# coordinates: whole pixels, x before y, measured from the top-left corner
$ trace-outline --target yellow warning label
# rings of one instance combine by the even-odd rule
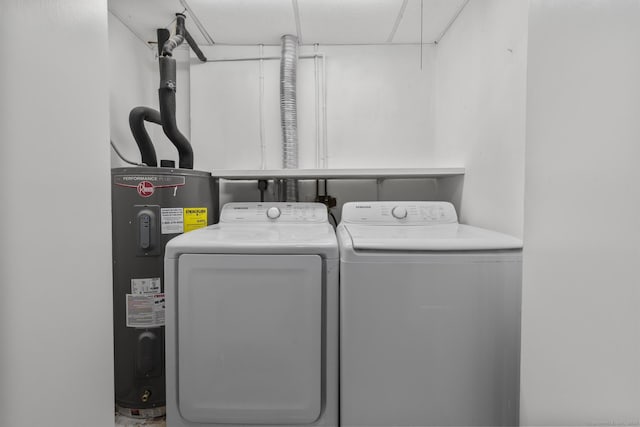
[[[195,207],[193,208],[184,208],[184,232],[188,232],[194,230],[208,226],[207,225],[207,207]]]

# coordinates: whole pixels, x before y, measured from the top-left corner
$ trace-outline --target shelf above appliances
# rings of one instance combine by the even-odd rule
[[[351,179],[410,179],[433,178],[440,178],[464,175],[465,171],[464,167],[448,167],[446,168],[374,168],[356,169],[352,168],[346,169],[282,169],[260,170],[216,170],[212,171],[212,176],[218,178],[228,180],[256,180],[289,179],[311,180],[320,179],[338,179],[342,180]]]

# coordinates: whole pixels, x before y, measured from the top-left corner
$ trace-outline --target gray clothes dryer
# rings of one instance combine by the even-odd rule
[[[338,426],[338,248],[334,230],[327,221],[327,210],[324,205],[313,203],[229,203],[222,210],[219,224],[176,237],[167,244],[165,257],[167,365],[167,424],[173,427],[246,426],[278,425],[297,426]]]

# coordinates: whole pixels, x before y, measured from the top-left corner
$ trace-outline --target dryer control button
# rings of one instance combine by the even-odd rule
[[[393,208],[391,212],[393,216],[394,217],[398,219],[402,219],[406,218],[408,213],[406,208],[401,206],[397,206]]]
[[[266,214],[268,218],[273,219],[277,219],[279,216],[280,218],[281,213],[280,209],[277,207],[271,207],[267,210]]]

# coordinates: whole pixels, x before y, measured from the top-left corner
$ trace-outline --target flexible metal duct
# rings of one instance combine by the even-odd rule
[[[282,47],[281,53],[280,76],[280,96],[281,124],[283,140],[283,169],[298,169],[298,147],[297,124],[296,77],[298,54],[298,41],[296,36],[287,34],[281,37]],[[297,180],[289,179],[285,181],[285,201],[297,201],[298,197],[298,185]]]

